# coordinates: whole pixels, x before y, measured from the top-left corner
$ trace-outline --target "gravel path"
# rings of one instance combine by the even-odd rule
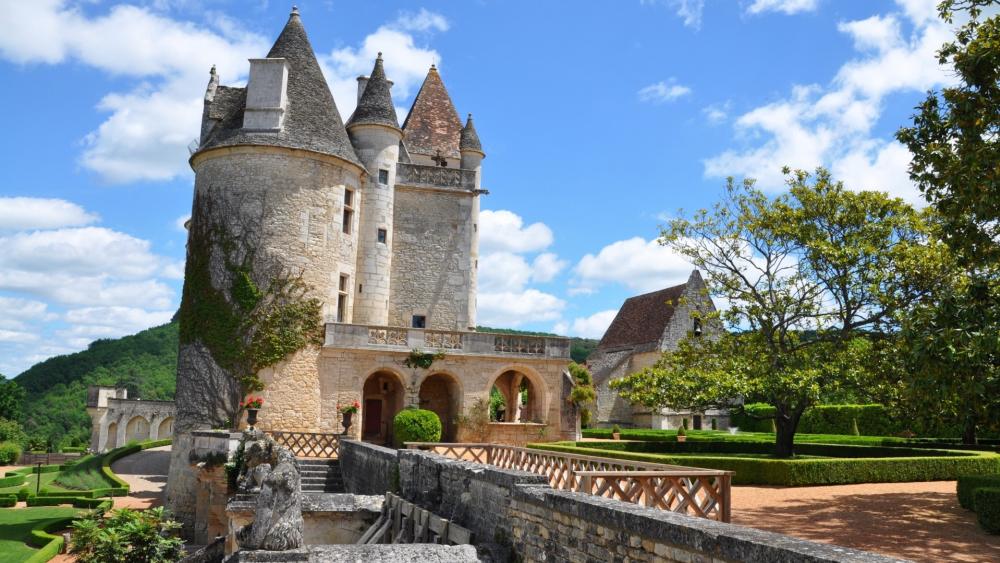
[[[977,526],[974,514],[961,508],[956,500],[954,480],[937,482],[893,483],[791,488],[767,487],[733,487],[733,523],[786,534],[805,539],[867,550],[923,562],[955,561],[966,562],[1000,562],[1000,536],[988,535]]]
[[[163,491],[166,483],[170,460],[170,445],[144,450],[122,458],[114,462],[111,467],[112,471],[130,485],[130,496],[115,499],[115,508],[148,508],[162,504]]]

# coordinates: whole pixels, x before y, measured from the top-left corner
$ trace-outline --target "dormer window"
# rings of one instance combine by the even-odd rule
[[[693,332],[694,336],[698,337],[702,336],[703,331],[702,328],[702,324],[700,318],[693,318]]]

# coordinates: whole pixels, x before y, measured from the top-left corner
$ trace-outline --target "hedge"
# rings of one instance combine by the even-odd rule
[[[0,498],[0,507],[15,507],[18,500],[17,495],[2,495]]]
[[[974,495],[976,490],[980,488],[991,487],[1000,487],[1000,475],[962,475],[957,478],[957,495],[960,506],[966,509],[973,510],[975,509]]]
[[[20,485],[24,483],[26,479],[26,475],[22,473],[12,472],[8,472],[6,477],[0,479],[0,488],[4,488],[9,487]]]
[[[49,533],[50,530],[57,530],[69,527],[76,517],[65,517],[63,518],[56,518],[44,521],[37,527],[31,531],[31,538],[29,542],[34,546],[40,548],[34,554],[22,563],[46,563],[61,552],[65,541],[61,535],[54,535]]]
[[[951,480],[962,474],[1000,474],[1000,455],[988,452],[980,453],[950,452],[941,456],[927,456],[925,451],[920,451],[921,456],[903,457],[871,457],[836,459],[765,459],[706,453],[680,456],[665,454],[621,451],[595,447],[595,442],[564,442],[547,444],[528,444],[529,448],[569,453],[657,463],[734,471],[733,484],[793,486],[944,480]]]
[[[61,448],[61,453],[81,453],[85,452],[87,448],[83,446],[66,446]]]
[[[440,442],[442,433],[442,422],[436,413],[429,410],[408,408],[401,411],[393,418],[394,441],[399,445],[409,442]]]
[[[828,434],[852,434],[855,419],[860,435],[879,436],[887,436],[899,433],[904,429],[895,417],[891,416],[885,406],[878,404],[864,405],[818,405],[805,410],[799,423],[798,431],[805,433]],[[762,403],[744,405],[744,412],[735,409],[731,412],[730,425],[738,427],[743,430],[757,432],[772,432],[771,418],[764,419],[754,418],[761,416],[774,417],[775,407]]]
[[[63,495],[41,496],[29,496],[26,502],[28,507],[39,506],[56,506],[64,504],[71,504],[75,507],[80,508],[89,508],[94,509],[106,505],[106,508],[110,508],[112,502],[107,499],[97,498],[91,498],[80,496],[72,496],[64,494]]]
[[[985,531],[992,534],[1000,534],[1000,488],[996,487],[984,487],[976,490],[974,496],[975,510],[978,522]]]

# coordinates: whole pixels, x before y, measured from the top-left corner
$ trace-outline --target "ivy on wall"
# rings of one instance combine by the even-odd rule
[[[179,315],[180,344],[200,342],[207,348],[217,364],[239,382],[243,394],[263,390],[263,385],[258,375],[259,371],[280,362],[292,353],[311,345],[322,345],[324,335],[320,300],[309,296],[312,288],[297,276],[278,266],[266,267],[256,260],[259,244],[259,221],[240,221],[238,211],[229,208],[210,189],[208,194],[196,194],[190,229],[184,287]],[[223,268],[218,285],[213,283],[213,264],[222,264]]]

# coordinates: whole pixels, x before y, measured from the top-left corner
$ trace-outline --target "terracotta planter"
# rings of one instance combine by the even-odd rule
[[[247,425],[252,431],[257,421],[258,413],[259,409],[249,408],[247,410]]]
[[[348,435],[349,429],[353,423],[353,418],[354,412],[344,412],[343,417],[342,424],[344,428],[342,435]]]
[[[613,433],[612,436],[614,440],[620,440],[620,433]]]
[[[686,442],[686,435],[678,435],[677,438],[677,442],[681,443]]]

